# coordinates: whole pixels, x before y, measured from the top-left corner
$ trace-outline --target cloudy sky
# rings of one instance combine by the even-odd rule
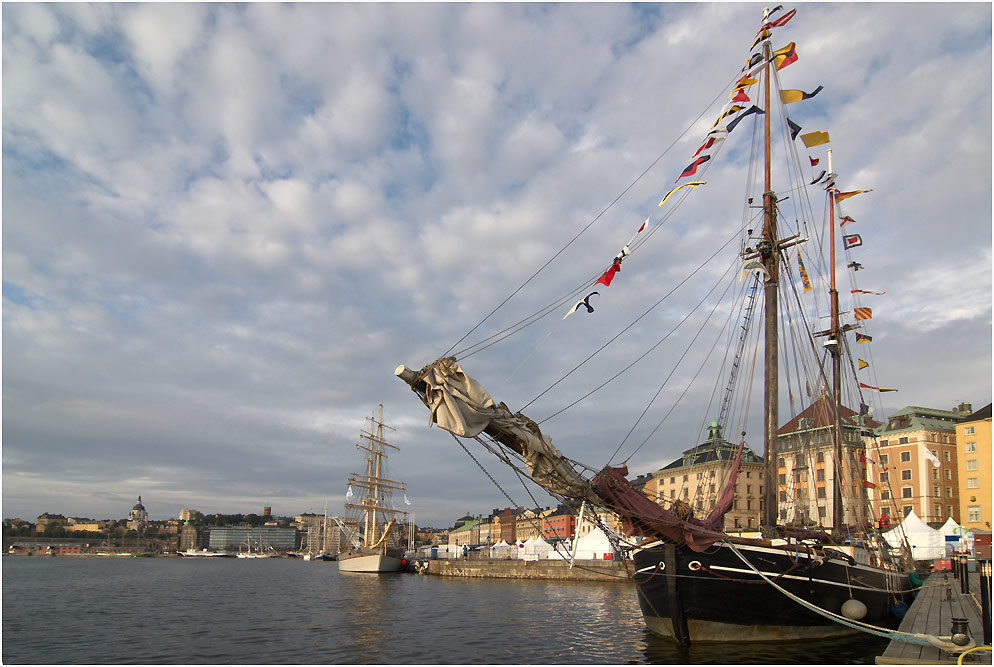
[[[392,373],[398,364],[419,368],[446,352],[521,285],[528,284],[466,340],[474,342],[521,319],[599,274],[646,217],[694,154],[739,72],[763,15],[758,4],[3,4],[3,516],[32,519],[44,511],[98,518],[123,516],[140,493],[153,519],[175,517],[184,506],[207,512],[262,512],[341,511],[347,476],[361,467],[358,432],[380,402],[399,451],[391,456],[392,474],[405,482],[418,523],[443,527],[462,515],[509,505],[503,494],[445,432],[427,428],[427,411]],[[840,188],[874,190],[844,203],[862,238],[860,288],[888,292],[872,302],[872,381],[901,391],[881,395],[884,415],[911,404],[948,409],[964,400],[978,408],[991,401],[991,4],[799,4],[796,17],[773,36],[773,48],[795,41],[799,60],[779,73],[784,87],[824,91],[789,112],[806,130],[829,130]],[[524,407],[699,266],[742,225],[750,129],[738,129],[709,167],[707,179],[626,263],[592,314],[552,315],[508,340],[464,360],[465,369],[514,410]],[[606,464],[636,424],[638,433],[623,446],[633,474],[657,469],[697,442],[711,391],[686,396],[650,438],[680,392],[662,395],[637,421],[695,331],[692,326],[609,387],[542,425],[560,450],[595,467]],[[615,359],[598,358],[527,407],[529,416],[544,420],[608,378],[668,332],[702,292],[673,296],[617,343]],[[536,504],[513,476],[471,442],[474,455],[518,505]],[[734,244],[699,276],[718,277],[734,258]],[[596,221],[532,282],[527,279],[592,222]],[[756,425],[749,444],[762,449]]]

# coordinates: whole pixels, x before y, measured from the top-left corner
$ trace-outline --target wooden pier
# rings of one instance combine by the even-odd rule
[[[969,587],[971,594],[961,595],[961,584],[951,573],[943,571],[934,573],[927,579],[898,629],[903,632],[928,634],[938,636],[949,636],[953,618],[966,618],[969,623],[969,634],[978,646],[983,644],[983,623],[979,604],[980,594],[980,576],[976,573],[969,573]],[[956,664],[959,654],[942,650],[936,647],[893,640],[882,655],[876,657],[875,662],[882,665]],[[977,650],[965,656],[963,664],[992,664],[991,652]]]

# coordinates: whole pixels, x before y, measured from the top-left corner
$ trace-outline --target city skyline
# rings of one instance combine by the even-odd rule
[[[3,238],[3,515],[26,518],[69,507],[88,517],[110,516],[142,494],[154,519],[196,506],[223,513],[268,504],[277,515],[343,508],[348,476],[363,464],[355,446],[366,419],[382,402],[391,444],[391,478],[404,481],[417,522],[437,526],[474,500],[481,507],[534,504],[514,474],[481,452],[485,473],[441,429],[429,429],[424,405],[392,374],[399,363],[418,369],[446,351],[663,155],[654,171],[593,226],[555,278],[568,283],[596,273],[655,206],[699,144],[702,112],[737,73],[763,15],[759,4],[200,4],[7,4],[3,6],[4,107]],[[980,407],[991,401],[991,5],[802,3],[776,40],[796,43],[798,60],[782,74],[791,87],[823,88],[816,98],[790,106],[806,130],[828,130],[842,188],[874,190],[846,202],[861,240],[862,286],[887,295],[872,297],[869,384],[901,390],[873,397],[877,418],[912,404],[948,410],[964,401]],[[655,244],[627,260],[609,295],[549,330],[497,345],[468,360],[464,368],[514,411],[524,406],[565,455],[596,468],[608,462],[635,424],[647,442],[629,461],[631,476],[657,470],[700,441],[710,397],[695,388],[650,437],[676,398],[664,395],[639,425],[640,414],[680,350],[664,348],[644,369],[558,415],[616,369],[605,363],[543,395],[545,389],[674,283],[672,270],[711,253],[704,224],[740,215],[741,186],[724,177],[746,150],[731,142]],[[644,326],[662,332],[696,295],[678,294]],[[747,444],[762,452],[757,418]]]

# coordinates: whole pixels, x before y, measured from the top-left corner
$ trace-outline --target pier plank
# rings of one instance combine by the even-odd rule
[[[960,582],[944,571],[929,576],[898,629],[902,632],[949,636],[953,617],[966,618],[969,624],[970,634],[978,645],[982,642],[983,625],[979,607],[973,596],[965,596],[960,593]],[[876,657],[876,664],[955,664],[958,654],[944,651],[935,647],[909,643],[895,640],[890,643],[882,655]],[[965,664],[991,664],[991,652],[976,652],[966,657]],[[970,580],[970,591],[979,590],[979,576],[973,573]]]

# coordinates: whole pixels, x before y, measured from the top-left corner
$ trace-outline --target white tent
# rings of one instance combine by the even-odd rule
[[[547,558],[548,553],[552,550],[552,546],[540,536],[536,538],[530,538],[525,544],[523,551],[526,556],[537,556],[538,559],[543,559]]]
[[[965,546],[969,551],[973,551],[973,534],[968,532],[965,528],[961,526],[950,516],[939,530],[943,534],[946,546],[955,551],[959,551],[962,544],[961,540],[965,541]]]
[[[916,560],[927,560],[945,557],[945,538],[941,531],[931,528],[920,519],[915,512],[911,511],[897,527],[883,534],[886,541],[893,547],[900,547],[906,538],[912,549],[912,557]]]
[[[606,555],[613,558],[613,549],[610,541],[605,533],[598,527],[586,535],[577,539],[575,544],[577,560],[604,560]]]
[[[501,559],[506,558],[510,555],[510,545],[502,539],[501,541],[490,547],[491,554],[491,558],[497,558]]]

